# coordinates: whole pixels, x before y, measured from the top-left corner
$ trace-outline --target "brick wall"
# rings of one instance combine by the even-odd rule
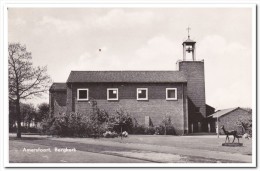
[[[107,99],[107,89],[110,88],[118,88],[119,92],[119,99],[136,99],[136,94],[137,88],[148,88],[148,98],[151,99],[165,99],[166,97],[166,88],[177,88],[177,93],[178,99],[182,99],[182,84],[180,83],[159,83],[161,84],[151,83],[122,83],[75,83],[71,85],[72,94],[73,98],[77,98],[77,89],[82,88],[88,88],[89,90],[89,97],[96,99]]]
[[[132,116],[132,117],[136,119],[139,124],[144,124],[145,122],[145,116],[149,116],[154,126],[159,125],[162,120],[164,115],[169,113],[172,117],[172,121],[178,134],[182,134],[183,132],[184,126],[184,122],[183,105],[182,100],[176,101],[175,102],[171,101],[167,101],[159,99],[155,99],[147,101],[137,101],[133,99],[123,99],[116,102],[115,102],[104,100],[97,100],[97,101],[99,108],[106,110],[109,113],[113,113],[118,109],[124,109],[128,111]],[[83,113],[89,113],[91,109],[90,103],[78,101],[80,102],[76,102],[75,109],[76,112]]]
[[[212,107],[206,104],[206,116],[213,115],[211,114],[215,113],[215,108]]]
[[[204,66],[204,62],[198,61],[183,61],[179,63],[179,70],[184,72],[187,77],[188,82],[187,86],[188,92],[188,96],[195,105],[200,108],[199,110],[201,114],[205,117],[206,116],[205,91],[205,85]]]
[[[51,117],[53,115],[54,111],[54,102],[53,93],[51,92],[49,92],[49,106],[50,110],[49,108],[50,112],[49,116]]]
[[[66,110],[66,101],[67,95],[66,90],[64,91],[51,91],[49,94],[49,100],[51,115],[56,115],[60,112],[65,112]]]
[[[72,84],[67,84],[67,96],[66,100],[67,112],[69,113],[73,111],[73,99],[76,97],[73,97],[72,92],[72,87],[73,89]]]
[[[198,61],[183,61],[179,63],[179,70],[185,73],[188,82],[187,85],[188,105],[188,110],[189,116],[188,114],[189,120],[189,130],[191,130],[191,124],[193,124],[193,131],[196,132],[203,131],[207,131],[207,122],[205,121],[206,113],[205,85],[204,66],[204,62]],[[201,124],[201,128],[199,128],[200,126]]]
[[[115,112],[115,110],[122,108],[126,110],[136,119],[139,124],[145,124],[145,116],[149,116],[153,124],[153,125],[157,125],[161,122],[164,115],[169,113],[172,117],[172,121],[175,127],[178,134],[183,134],[185,129],[187,133],[188,126],[187,107],[186,93],[182,93],[186,90],[186,84],[176,83],[152,84],[128,83],[112,84],[114,83],[86,84],[74,84],[68,87],[67,100],[67,104],[71,106],[71,111],[74,111],[82,113],[88,113],[91,109],[90,104],[86,101],[77,101],[77,88],[89,88],[89,96],[97,101],[99,108],[104,109],[110,113]],[[119,88],[119,101],[107,101],[107,88]],[[136,88],[148,88],[148,101],[136,101]],[[178,100],[170,101],[166,101],[166,88],[177,88],[177,92]],[[70,110],[70,108],[68,105],[68,109]]]
[[[239,108],[235,110],[234,111],[220,117],[219,118],[219,128],[220,134],[224,134],[223,129],[222,131],[221,127],[223,124],[225,128],[227,131],[234,130],[235,130],[239,133],[237,134],[241,134],[243,133],[242,128],[243,127],[239,126],[236,124],[239,119],[245,120],[243,119],[248,118],[252,118],[252,115],[248,112],[242,109]]]
[[[65,106],[61,106],[55,99],[54,104],[54,114],[53,112],[54,116],[55,116],[65,113],[67,111],[67,107]]]

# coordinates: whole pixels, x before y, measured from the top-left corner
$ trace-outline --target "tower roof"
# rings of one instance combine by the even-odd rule
[[[190,39],[190,37],[188,37],[188,39],[183,42],[183,44],[187,44],[187,45],[191,44],[195,44],[197,42],[195,41]]]
[[[187,28],[188,34],[188,39],[187,40],[183,42],[183,44],[190,45],[194,44],[197,42],[190,39],[190,32],[191,28],[189,27]]]

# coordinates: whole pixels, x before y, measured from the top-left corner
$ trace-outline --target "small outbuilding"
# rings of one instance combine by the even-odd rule
[[[221,126],[224,126],[226,130],[235,130],[239,133],[237,134],[243,134],[246,132],[241,124],[241,121],[244,122],[249,120],[252,119],[252,115],[250,111],[246,109],[238,107],[235,108],[230,108],[216,111],[214,114],[210,115],[207,117],[208,123],[208,131],[211,132],[215,132],[220,134],[224,134],[223,131],[222,129],[221,131]]]

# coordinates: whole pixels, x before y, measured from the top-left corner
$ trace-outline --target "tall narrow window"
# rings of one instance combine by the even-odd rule
[[[148,100],[148,88],[137,88],[137,100]]]
[[[166,100],[177,100],[177,88],[166,88]]]
[[[107,91],[107,100],[118,100],[118,88],[108,88]]]
[[[88,100],[88,89],[77,89],[77,100],[80,101]]]

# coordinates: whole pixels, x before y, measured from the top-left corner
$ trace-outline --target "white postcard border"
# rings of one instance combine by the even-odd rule
[[[4,127],[3,131],[4,135],[4,144],[2,145],[4,149],[4,153],[2,157],[4,160],[4,166],[7,167],[256,167],[256,131],[253,131],[252,156],[252,163],[182,163],[151,163],[147,164],[143,163],[97,163],[93,164],[89,163],[9,163],[9,149],[8,120],[8,73],[8,25],[7,8],[23,8],[27,7],[32,8],[41,8],[45,7],[54,8],[84,8],[102,7],[113,8],[117,7],[134,8],[139,8],[143,7],[152,8],[185,8],[189,7],[196,8],[224,8],[228,7],[237,8],[246,8],[244,7],[252,8],[252,70],[252,79],[253,83],[252,92],[253,111],[252,115],[253,119],[253,130],[256,130],[256,60],[256,6],[255,1],[246,1],[249,3],[239,4],[230,3],[228,4],[202,4],[198,3],[192,5],[190,0],[187,4],[181,4],[171,3],[168,1],[147,1],[140,3],[135,1],[131,1],[120,3],[123,1],[53,1],[2,1],[1,6],[2,11],[3,9],[3,15],[1,16],[3,24],[2,33],[4,39],[2,40],[3,46],[1,46],[3,56],[3,71],[0,72],[3,77],[3,84],[1,84],[1,91],[3,95],[3,103],[1,103],[1,107],[3,110],[3,114],[1,115]],[[238,3],[242,1],[235,1]],[[183,3],[185,1],[180,1]]]

